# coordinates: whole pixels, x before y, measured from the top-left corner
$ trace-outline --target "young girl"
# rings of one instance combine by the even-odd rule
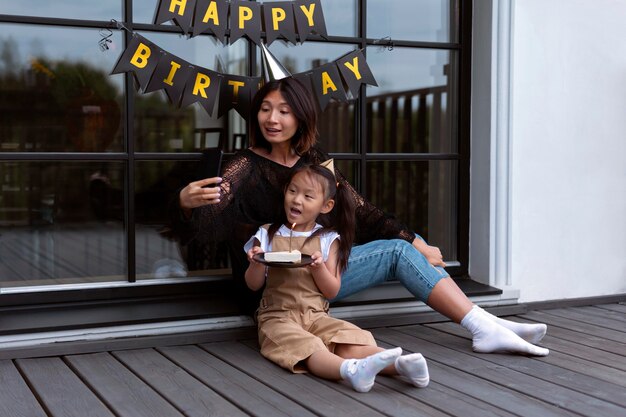
[[[245,246],[250,265],[245,274],[247,286],[255,291],[265,286],[258,313],[259,342],[263,356],[295,373],[308,371],[320,377],[333,380],[346,379],[357,392],[368,392],[372,387],[378,372],[399,375],[416,386],[425,387],[430,380],[425,359],[418,353],[401,356],[402,348],[384,350],[377,346],[371,333],[345,321],[328,316],[328,299],[336,296],[341,285],[341,273],[346,267],[354,237],[354,207],[346,190],[337,184],[334,174],[330,169],[320,165],[308,165],[295,171],[285,190],[284,203],[285,218],[283,223],[262,226]],[[286,251],[294,248],[305,254],[311,254],[312,263],[304,267],[292,268],[267,267],[254,259],[255,255],[271,251]]]

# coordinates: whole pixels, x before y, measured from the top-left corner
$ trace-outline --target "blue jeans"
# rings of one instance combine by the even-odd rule
[[[433,288],[441,279],[450,276],[443,268],[432,266],[420,252],[409,242],[398,239],[391,240],[377,240],[362,245],[354,246],[351,251],[347,267],[342,275],[340,292],[332,301],[336,301],[370,287],[395,279],[401,282],[418,300],[426,302]]]

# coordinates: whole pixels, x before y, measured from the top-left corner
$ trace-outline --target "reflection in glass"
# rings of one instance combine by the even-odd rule
[[[456,53],[452,51],[399,48],[382,51],[377,47],[368,48],[367,62],[378,82],[378,87],[367,87],[368,152],[401,153],[456,152],[457,146],[456,132],[457,128],[456,107],[458,92],[456,88],[456,71],[451,69],[456,61]]]
[[[245,120],[234,110],[229,110],[222,118],[217,118],[217,105],[212,115],[209,115],[204,108],[197,103],[181,108],[170,103],[162,90],[147,94],[135,93],[135,114],[134,133],[136,150],[142,152],[192,152],[208,147],[220,146],[226,151],[232,152],[245,146],[241,138],[246,133]],[[212,70],[235,75],[247,75],[247,62],[246,43],[242,41],[228,47],[217,46],[211,37],[203,36],[190,39],[186,39],[174,34],[141,33],[149,40],[161,48],[195,65]]]
[[[133,0],[133,21],[139,23],[154,23],[154,20],[158,4],[159,3],[152,0]],[[174,24],[171,22],[167,22],[166,24]]]
[[[456,221],[458,185],[458,163],[453,161],[406,162],[368,162],[367,167],[367,189],[365,195],[373,204],[387,212],[395,214],[398,219],[424,238],[431,244],[440,248],[446,260],[457,260],[457,225]]]
[[[135,238],[135,258],[137,275],[138,279],[147,278],[162,278],[174,276],[186,276],[186,265],[181,257],[176,243],[168,238],[168,219],[167,211],[170,201],[175,198],[176,190],[195,178],[190,174],[196,164],[190,161],[184,162],[162,161],[144,161],[136,163],[135,208],[136,221]]]
[[[332,100],[328,105],[324,111],[318,118],[318,124],[319,138],[318,142],[323,149],[328,152],[341,152],[350,153],[356,151],[355,138],[355,109],[354,102],[346,103]]]
[[[121,20],[122,4],[121,0],[101,0],[97,2],[89,2],[82,0],[47,1],[35,0],[0,0],[0,13],[10,15],[37,16],[48,17],[77,19],[100,20],[108,21],[111,19]]]
[[[328,36],[356,36],[358,27],[357,14],[358,0],[321,0],[321,4],[324,15],[324,20]],[[262,3],[267,3],[277,1],[285,1],[283,0],[263,0]]]
[[[336,170],[338,170],[354,188],[358,190],[358,184],[355,182],[355,178],[358,178],[358,173],[357,171],[359,164],[357,161],[347,160],[341,160],[335,159],[334,162]]]
[[[123,105],[121,75],[112,76],[108,75],[116,62],[121,40],[120,34],[115,34],[110,52],[102,53],[97,46],[98,30],[74,29],[62,29],[16,25],[0,25],[0,106],[4,109],[0,114],[1,152],[107,152],[124,150],[121,125]]]
[[[225,268],[229,268],[228,251],[226,245],[200,245],[193,241],[184,246],[179,246],[170,226],[168,214],[168,207],[178,195],[180,188],[192,181],[197,180],[200,171],[197,161],[141,161],[136,164],[135,207],[136,222],[135,239],[136,267],[138,279],[176,277],[207,275],[222,272]]]
[[[0,277],[0,287],[81,283],[126,280],[126,247],[124,231],[124,208],[123,193],[124,171],[122,163],[100,162],[0,162]]]
[[[458,0],[367,0],[367,37],[378,39],[388,37],[394,40],[422,41],[435,42],[457,42],[456,32],[457,20]]]

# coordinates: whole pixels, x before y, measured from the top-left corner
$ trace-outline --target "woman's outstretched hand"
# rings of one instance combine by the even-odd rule
[[[431,265],[436,266],[445,267],[446,265],[443,259],[442,253],[438,247],[428,245],[423,240],[419,238],[415,238],[412,243],[415,248],[424,256]]]
[[[219,185],[222,181],[222,178],[218,177],[214,177],[192,182],[182,189],[179,196],[180,207],[187,212],[189,212],[195,208],[210,204],[215,204],[220,202],[221,192]]]

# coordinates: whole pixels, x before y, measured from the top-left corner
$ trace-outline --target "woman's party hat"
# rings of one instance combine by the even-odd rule
[[[262,71],[262,77],[266,83],[268,82],[285,78],[290,77],[292,74],[287,70],[284,67],[270,52],[262,41],[260,44],[261,49]]]

